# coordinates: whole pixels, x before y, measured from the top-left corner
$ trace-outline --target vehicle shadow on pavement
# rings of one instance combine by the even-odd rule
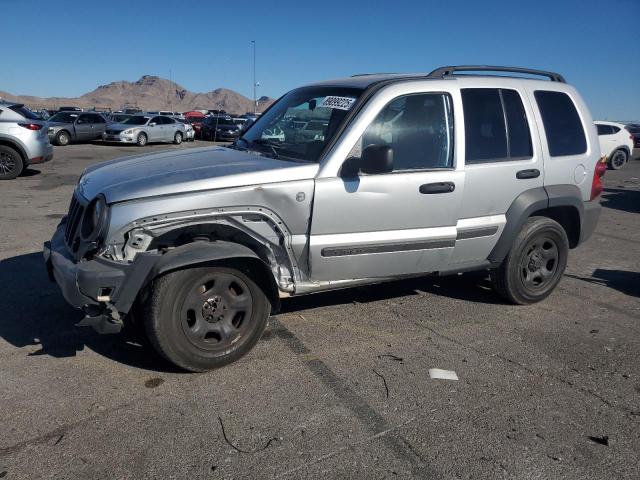
[[[404,296],[419,295],[425,293],[472,302],[490,304],[506,304],[499,296],[494,293],[488,280],[488,275],[484,272],[475,272],[462,275],[455,275],[442,277],[434,276],[427,276],[388,282],[369,286],[355,287],[329,292],[324,292],[297,297],[292,297],[282,302],[281,313],[289,313],[327,306],[354,303],[366,303],[387,300]]]
[[[640,191],[636,190],[621,188],[604,188],[601,203],[603,207],[634,213],[640,213]]]
[[[49,281],[41,253],[33,253],[0,260],[0,307],[2,308],[0,318],[0,337],[17,348],[33,346],[27,356],[47,355],[56,358],[72,357],[87,347],[93,351],[108,358],[133,367],[162,372],[176,372],[177,370],[155,354],[151,348],[132,341],[131,337],[123,334],[109,335],[99,335],[90,328],[74,326],[84,315],[66,303],[56,284]]]
[[[593,273],[591,277],[584,277],[575,275],[565,274],[567,276],[590,283],[601,285],[608,287],[630,296],[640,297],[640,272],[636,272],[620,270],[596,269]]]

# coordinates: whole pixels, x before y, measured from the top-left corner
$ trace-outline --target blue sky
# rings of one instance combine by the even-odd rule
[[[145,73],[171,78],[191,91],[202,92],[225,86],[251,97],[252,73],[251,39],[257,42],[258,95],[278,96],[296,86],[312,81],[364,72],[425,72],[442,65],[479,63],[524,66],[558,71],[580,90],[596,119],[640,119],[640,64],[638,60],[640,0],[470,1],[330,1],[181,1],[78,1],[0,0],[4,44],[0,72],[0,91],[41,96],[78,96],[100,85],[119,80],[135,81]]]

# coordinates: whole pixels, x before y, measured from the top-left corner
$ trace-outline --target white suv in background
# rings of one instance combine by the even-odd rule
[[[613,122],[595,121],[602,155],[606,156],[608,166],[615,170],[621,169],[627,162],[631,156],[634,146],[634,138],[625,127],[623,124]]]
[[[47,133],[46,122],[42,120],[22,104],[0,100],[0,180],[7,180],[15,178],[23,172],[29,165],[47,162],[53,158],[53,148],[49,141]]]

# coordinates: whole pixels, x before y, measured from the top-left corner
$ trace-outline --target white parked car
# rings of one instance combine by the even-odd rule
[[[602,155],[606,156],[608,165],[611,169],[618,170],[622,168],[627,162],[631,156],[634,146],[634,138],[625,127],[623,124],[613,122],[595,121]]]

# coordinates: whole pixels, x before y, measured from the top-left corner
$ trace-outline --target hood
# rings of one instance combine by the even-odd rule
[[[116,131],[118,132],[123,131],[129,128],[134,128],[137,126],[133,125],[127,125],[120,123],[109,123],[111,124],[107,124],[106,129],[110,131]]]
[[[256,154],[220,147],[205,147],[177,151],[173,150],[131,157],[98,164],[88,168],[82,176],[77,189],[89,201],[101,192],[109,203],[163,195],[175,195],[198,191],[254,185],[314,178],[319,168],[318,164],[299,163],[274,159]]]

